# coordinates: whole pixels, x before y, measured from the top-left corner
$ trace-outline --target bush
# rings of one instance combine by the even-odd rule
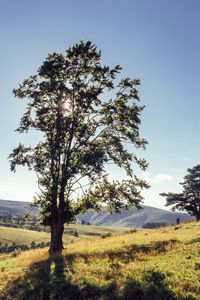
[[[46,245],[43,241],[40,246],[40,248],[44,248]]]
[[[195,263],[195,270],[200,270],[200,263]]]
[[[104,240],[104,238],[112,237],[113,236],[112,233],[109,232],[109,233],[102,234],[101,236]]]
[[[36,248],[36,244],[35,241],[32,241],[31,244],[31,249],[35,249]]]
[[[80,235],[78,233],[75,229],[74,234],[74,236],[77,237]]]
[[[12,257],[15,257],[21,253],[21,250],[18,250],[16,248],[12,254]]]
[[[136,233],[137,231],[137,229],[132,229],[128,232],[131,233]]]
[[[142,227],[143,228],[151,229],[163,227],[167,226],[169,224],[162,222],[147,222],[149,223],[145,223]]]
[[[152,269],[148,270],[143,273],[143,278],[146,282],[151,283],[153,283],[157,285],[165,283],[164,282],[165,278],[165,274],[159,271]]]

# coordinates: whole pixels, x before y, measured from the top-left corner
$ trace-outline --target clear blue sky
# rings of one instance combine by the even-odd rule
[[[187,168],[200,163],[199,151],[200,147],[200,38],[199,30],[200,26],[200,0],[116,0],[64,0],[0,0],[0,34],[1,38],[0,55],[0,80],[1,84],[0,95],[1,106],[0,115],[1,124],[0,135],[1,140],[0,159],[0,199],[6,199],[31,201],[37,186],[34,174],[20,167],[15,175],[10,172],[7,158],[11,150],[21,141],[30,144],[35,136],[22,136],[14,132],[18,125],[21,116],[24,110],[24,102],[14,98],[12,91],[24,79],[35,72],[47,55],[54,51],[63,52],[71,45],[82,40],[91,40],[102,50],[104,63],[112,66],[116,64],[123,66],[123,75],[141,79],[140,95],[141,101],[146,107],[142,117],[141,133],[149,141],[149,145],[143,155],[149,163],[148,174],[143,175],[151,182],[152,188],[145,195],[145,204],[158,207],[164,207],[164,199],[158,196],[159,192],[180,191],[178,184],[186,173]],[[117,177],[122,177],[119,171]]]

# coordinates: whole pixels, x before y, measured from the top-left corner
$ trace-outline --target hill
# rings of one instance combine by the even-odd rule
[[[81,240],[86,240],[91,239],[95,237],[100,237],[107,234],[111,234],[114,235],[130,231],[130,228],[119,227],[93,226],[71,224],[65,228],[65,232],[63,236],[63,240],[65,244]],[[37,244],[42,242],[46,243],[50,241],[50,233],[34,231],[20,228],[0,227],[0,243],[3,245],[7,244],[9,246],[14,243],[18,245],[24,244],[30,247],[32,240]],[[75,231],[78,235],[73,235]]]
[[[191,217],[186,213],[173,212],[148,206],[145,206],[144,209],[139,210],[133,207],[128,210],[122,210],[120,214],[115,213],[111,215],[106,210],[102,210],[101,213],[97,213],[91,210],[89,212],[77,216],[77,221],[79,224],[83,220],[90,223],[92,225],[99,226],[99,225],[103,226],[128,227],[142,227],[145,223],[160,222],[170,224],[175,223],[178,217],[183,221],[191,219]],[[0,215],[5,214],[16,216],[21,216],[28,210],[30,210],[29,205],[31,203],[25,202],[14,201],[4,200],[0,200]],[[33,214],[37,214],[39,209],[35,208],[32,211]]]
[[[30,208],[30,202],[17,201],[9,200],[4,200],[0,199],[0,215],[10,215],[15,217],[22,216],[26,213],[26,212],[31,210],[32,215],[33,214],[37,214],[38,213],[38,209],[34,207],[35,208]]]
[[[120,214],[114,213],[111,215],[105,210],[101,211],[101,213],[97,213],[94,211],[90,211],[77,217],[77,218],[80,223],[82,219],[83,220],[92,224],[93,225],[115,226],[119,226],[134,227],[134,228],[141,227],[147,223],[162,222],[160,223],[172,224],[176,223],[176,219],[179,217],[181,221],[191,220],[191,216],[185,213],[173,212],[168,211],[148,206],[146,206],[142,209],[138,209],[134,207],[127,210],[122,210]]]
[[[188,222],[177,226],[170,226],[163,228],[150,230],[146,229],[139,229],[135,232],[122,234],[104,239],[95,239],[91,241],[81,241],[66,245],[62,256],[49,257],[46,249],[40,249],[23,252],[17,256],[7,255],[0,255],[0,299],[5,300],[11,299],[15,300],[26,299],[34,300],[38,299],[77,300],[109,300],[150,300],[200,300],[200,287],[199,283],[200,269],[199,251],[200,243],[200,228],[198,222]]]

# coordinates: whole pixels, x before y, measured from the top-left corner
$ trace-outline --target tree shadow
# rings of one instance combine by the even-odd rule
[[[109,280],[107,285],[103,286],[92,284],[84,279],[80,286],[73,283],[74,265],[74,255],[68,255],[66,256],[56,256],[34,264],[30,268],[24,276],[8,284],[0,297],[1,300],[96,300],[100,299],[111,300],[194,300],[197,298],[189,297],[184,297],[176,295],[174,291],[172,291],[167,282],[164,274],[155,270],[151,270],[144,272],[143,277],[141,281],[131,279],[120,286],[119,283],[113,280]]]
[[[0,296],[0,300],[49,300],[78,299],[82,299],[80,293],[79,289],[75,285],[71,283],[71,276],[73,272],[73,256],[64,257],[60,256],[55,256],[47,259],[41,262],[33,264],[23,277],[20,277],[16,280],[12,282],[9,282]],[[72,298],[68,297],[70,294]]]
[[[198,299],[191,296],[189,296],[177,295],[170,287],[167,281],[166,280],[165,275],[161,272],[153,269],[147,271],[143,273],[143,278],[141,282],[132,280],[126,282],[121,297],[118,299],[123,300],[194,300]]]

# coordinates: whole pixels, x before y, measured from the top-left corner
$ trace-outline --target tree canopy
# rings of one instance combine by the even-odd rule
[[[27,100],[27,107],[17,131],[21,133],[27,132],[31,129],[39,130],[44,136],[35,147],[27,147],[20,143],[12,152],[9,157],[11,162],[11,170],[15,171],[17,165],[22,165],[34,170],[37,174],[39,191],[34,200],[35,205],[40,207],[43,224],[51,226],[51,253],[62,248],[62,243],[55,245],[55,239],[60,240],[64,229],[63,224],[73,221],[77,214],[91,208],[97,211],[104,205],[111,212],[119,212],[121,208],[127,208],[132,205],[141,207],[142,196],[141,189],[148,188],[148,184],[134,175],[132,167],[133,161],[144,171],[147,166],[146,161],[132,152],[134,148],[145,148],[147,141],[140,137],[139,129],[141,122],[140,115],[144,108],[140,103],[137,87],[140,83],[139,79],[124,78],[117,80],[118,75],[122,69],[118,64],[112,68],[101,64],[101,53],[94,44],[89,41],[85,42],[81,42],[67,49],[65,54],[54,53],[49,55],[38,70],[36,75],[30,76],[14,91],[15,97]],[[128,179],[121,182],[116,180],[110,182],[106,166],[109,164],[113,164],[125,170]]]
[[[181,211],[186,210],[190,215],[194,216],[198,220],[200,220],[200,165],[197,165],[192,168],[188,168],[188,173],[184,178],[183,182],[179,183],[183,186],[183,190],[182,193],[163,193],[160,195],[166,197],[166,206],[172,206],[172,210],[176,210],[176,209]]]

